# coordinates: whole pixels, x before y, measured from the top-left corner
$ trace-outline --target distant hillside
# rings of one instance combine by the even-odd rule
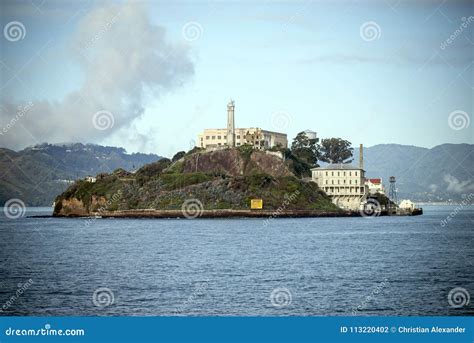
[[[62,193],[74,180],[104,172],[110,173],[119,167],[129,171],[138,169],[145,165],[158,160],[162,157],[151,154],[127,154],[123,148],[78,144],[57,145],[43,144],[17,152],[0,148],[0,205],[12,198],[20,198],[29,206],[51,205],[57,195]],[[383,144],[365,148],[364,160],[367,177],[382,177],[387,191],[389,176],[396,175],[399,199],[410,198],[416,201],[461,201],[466,194],[474,193],[474,145],[464,144],[444,144],[431,149],[393,144]],[[207,172],[206,168],[207,164],[222,163],[221,168],[231,172],[238,164],[227,166],[228,160],[219,161],[220,153],[201,156],[196,170],[196,161],[189,159],[183,166],[185,172]],[[262,165],[263,161],[258,160],[259,154],[255,154],[250,167],[269,170],[269,165]],[[354,163],[358,162],[358,149],[354,149]]]
[[[75,143],[60,145],[43,144],[28,148],[18,152],[6,149],[0,148],[0,204],[4,204],[8,199],[18,198],[24,201],[29,206],[50,206],[57,195],[63,192],[74,180],[103,172],[109,173],[118,168],[122,168],[131,171],[139,168],[146,164],[160,160],[160,156],[152,154],[143,154],[139,153],[129,154],[122,148],[110,147],[88,144]]]
[[[381,177],[388,192],[388,179],[390,175],[396,176],[399,199],[408,198],[418,201],[446,201],[450,200],[459,201],[468,194],[474,192],[474,145],[466,144],[443,144],[430,149],[411,146],[392,144],[383,144],[364,148],[364,165],[367,177]],[[354,149],[354,163],[358,163],[359,149]]]

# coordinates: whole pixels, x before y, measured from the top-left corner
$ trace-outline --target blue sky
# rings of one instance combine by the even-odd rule
[[[288,133],[290,138],[306,128],[317,131],[320,138],[340,137],[350,140],[356,146],[360,143],[370,146],[383,143],[395,143],[430,147],[444,143],[473,143],[473,97],[474,17],[474,4],[467,1],[254,1],[210,2],[206,1],[110,2],[70,2],[50,1],[2,2],[1,28],[13,21],[20,21],[27,31],[23,40],[10,41],[1,36],[1,57],[2,113],[0,117],[0,129],[8,124],[15,115],[14,105],[33,102],[33,108],[0,137],[0,145],[16,149],[40,142],[78,141],[123,146],[129,151],[151,152],[169,156],[176,151],[189,149],[198,132],[207,127],[226,127],[226,102],[232,97],[236,102],[236,126],[241,127],[256,127]],[[97,70],[109,70],[110,50],[118,48],[127,53],[126,63],[135,59],[134,49],[143,50],[142,46],[155,51],[138,57],[140,72],[128,75],[119,58],[119,68],[99,79]],[[87,90],[108,78],[113,84],[119,78],[128,79],[110,88],[103,97],[101,84],[91,98],[97,107],[87,107],[73,99],[79,89]],[[103,130],[88,129],[96,109],[108,110],[115,118],[114,128]],[[74,46],[78,36],[93,39],[92,58],[103,59],[98,63],[85,64]],[[158,27],[160,32],[136,43],[134,38],[143,37],[140,31]],[[461,117],[462,129],[455,129],[449,119],[452,112]],[[104,34],[100,30],[111,17],[111,13],[121,13]],[[190,26],[198,31],[191,41],[182,30]],[[463,24],[467,25],[448,45],[446,41]],[[167,56],[166,63],[155,63],[156,53]],[[139,90],[132,84],[141,77],[146,78]],[[47,115],[55,103],[59,103],[52,116]],[[147,20],[150,25],[142,27],[136,24]],[[140,94],[129,98],[129,89]]]

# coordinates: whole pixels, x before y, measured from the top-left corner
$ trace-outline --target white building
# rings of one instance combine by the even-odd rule
[[[359,210],[361,206],[366,200],[368,192],[365,183],[365,171],[361,168],[346,164],[330,164],[323,167],[319,167],[311,169],[312,173],[312,181],[316,182],[320,188],[326,192],[332,199],[332,202],[341,208],[349,210]]]
[[[317,132],[307,129],[307,130],[304,131],[304,132],[308,138],[308,139],[318,141],[317,134]]]
[[[381,194],[385,194],[385,190],[383,186],[383,183],[381,178],[369,178],[365,180],[365,183],[368,188],[368,191],[370,195]]]
[[[85,179],[86,182],[95,183],[97,181],[96,177],[90,176],[86,176]]]
[[[415,205],[412,201],[408,200],[402,200],[399,205],[399,207],[400,209],[413,211],[415,209]]]
[[[288,146],[287,135],[282,133],[264,130],[260,128],[235,128],[235,121],[234,116],[235,106],[235,102],[231,100],[227,106],[227,128],[213,129],[206,129],[201,133],[198,136],[197,146],[203,148],[217,148],[226,146],[231,147],[240,146],[246,144],[252,145],[255,148],[261,150],[268,149],[275,146],[280,146],[285,148]]]

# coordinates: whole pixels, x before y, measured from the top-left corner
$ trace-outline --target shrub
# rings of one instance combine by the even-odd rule
[[[200,183],[212,180],[212,176],[199,172],[194,173],[178,173],[162,174],[160,178],[163,182],[166,190],[172,190],[184,187],[191,185]]]

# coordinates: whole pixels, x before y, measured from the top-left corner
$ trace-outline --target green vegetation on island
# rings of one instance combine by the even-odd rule
[[[292,155],[287,159],[276,156],[277,152],[268,152],[256,150],[250,146],[244,145],[237,148],[230,148],[212,151],[206,151],[196,148],[187,153],[180,152],[171,160],[165,158],[142,167],[133,174],[120,169],[109,174],[101,173],[93,180],[78,180],[63,193],[56,198],[54,215],[88,215],[105,211],[150,209],[157,210],[180,210],[187,199],[198,199],[204,210],[226,209],[239,210],[249,210],[251,199],[262,199],[264,210],[277,210],[284,204],[286,210],[317,210],[333,212],[342,211],[333,204],[328,196],[313,182],[307,182],[298,177],[295,168],[302,161],[297,157]]]

